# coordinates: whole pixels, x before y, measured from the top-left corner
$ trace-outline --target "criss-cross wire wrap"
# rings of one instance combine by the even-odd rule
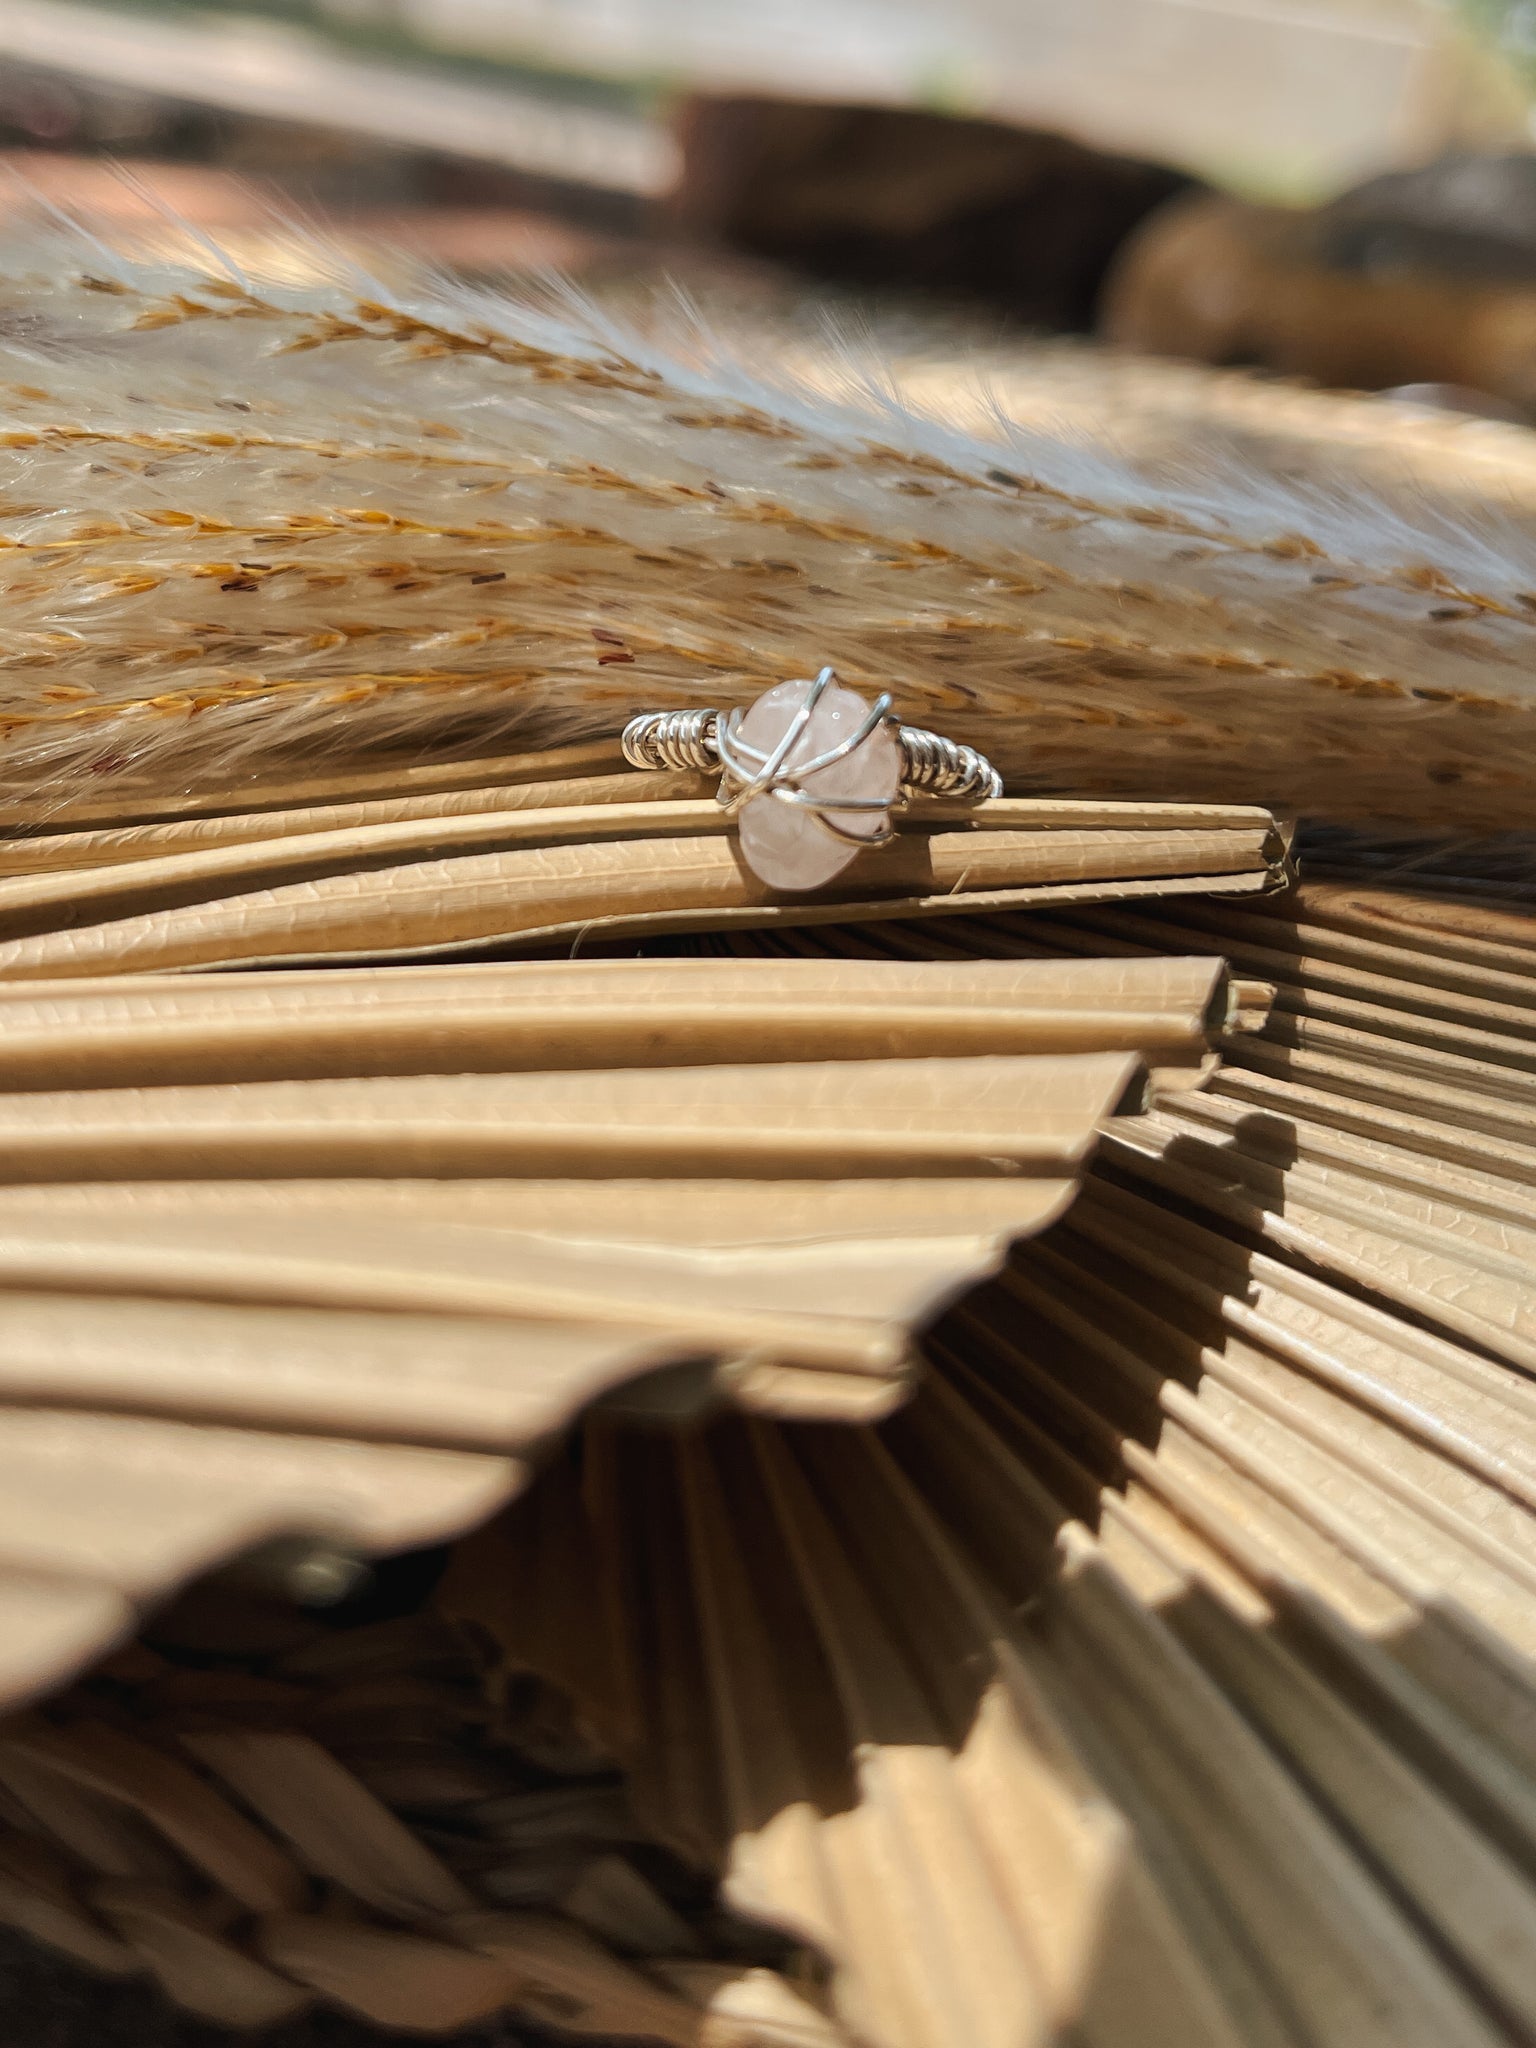
[[[720,803],[734,812],[751,798],[765,793],[812,814],[820,825],[839,839],[862,846],[879,843],[892,835],[891,803],[880,797],[842,796],[803,788],[804,779],[850,755],[885,722],[894,726],[903,762],[897,803],[916,793],[977,801],[1002,795],[1002,778],[981,752],[926,729],[906,726],[891,716],[892,696],[882,693],[857,727],[833,747],[789,766],[790,756],[826,690],[838,679],[828,665],[819,672],[776,745],[766,753],[742,739],[740,708],[723,715],[713,708],[639,714],[625,726],[620,743],[625,759],[636,769],[721,770]],[[833,814],[850,812],[884,813],[874,833],[849,831]]]
[[[892,836],[891,800],[883,797],[838,796],[804,789],[802,780],[846,758],[890,718],[892,698],[883,692],[856,727],[838,743],[806,760],[789,764],[793,749],[806,730],[823,695],[837,678],[829,665],[819,672],[777,743],[765,753],[741,737],[742,712],[738,707],[716,722],[715,743],[723,771],[718,801],[734,812],[755,796],[768,794],[793,807],[809,812],[823,828],[840,840],[859,846],[880,843]],[[872,814],[875,829],[869,832],[850,831],[833,813],[856,812]]]

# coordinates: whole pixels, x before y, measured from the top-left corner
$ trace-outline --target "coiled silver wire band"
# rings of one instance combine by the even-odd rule
[[[739,736],[740,711],[724,715],[712,708],[648,712],[631,719],[620,736],[624,758],[634,768],[646,770],[722,771],[732,785],[729,796],[723,786],[721,800],[737,804],[775,782],[817,696],[836,678],[829,667],[819,673],[801,718],[770,758],[744,745]],[[893,721],[902,758],[901,795],[920,794],[974,801],[1000,797],[1004,791],[1001,776],[981,752],[934,732]],[[851,752],[877,725],[889,719],[890,699],[882,694],[861,729],[825,755],[797,764],[796,774],[805,775]],[[864,808],[865,800],[837,797],[818,802],[800,791],[797,799],[815,810]]]
[[[716,737],[719,714],[714,708],[643,713],[630,720],[622,732],[621,745],[626,761],[634,768],[645,770],[682,770],[708,773],[721,769]]]
[[[903,788],[912,792],[976,800],[996,798],[1003,793],[1002,779],[990,762],[981,752],[926,729],[901,725],[898,732],[903,758]]]

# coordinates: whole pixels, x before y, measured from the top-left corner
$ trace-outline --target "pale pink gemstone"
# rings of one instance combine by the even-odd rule
[[[748,866],[770,888],[781,891],[808,891],[832,881],[857,855],[859,848],[836,836],[814,814],[767,791],[748,800],[739,814],[740,846]],[[877,797],[886,808],[895,802],[900,784],[902,763],[898,740],[890,725],[882,724],[847,756],[806,776],[801,787],[820,796]],[[785,763],[789,768],[837,746],[865,720],[872,706],[856,693],[834,682],[824,691]],[[760,697],[741,719],[740,736],[750,747],[767,754],[778,744],[813,684],[797,679],[780,684]],[[872,841],[885,836],[885,809],[834,811],[830,815],[843,830]]]

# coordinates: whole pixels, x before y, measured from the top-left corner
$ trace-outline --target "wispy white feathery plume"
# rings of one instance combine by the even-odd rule
[[[238,266],[174,223],[149,224],[134,255],[56,211],[0,261],[0,776],[15,805],[46,810],[87,774],[133,785],[217,783],[284,755],[517,744],[616,730],[634,708],[736,702],[830,662],[854,688],[891,688],[902,713],[986,748],[1017,787],[1263,802],[1344,817],[1394,816],[1466,829],[1526,825],[1536,782],[1536,537],[1529,509],[1450,490],[1384,491],[1365,482],[1345,440],[1311,463],[1268,466],[1216,428],[1154,474],[1104,437],[1013,423],[1000,408],[969,428],[917,406],[868,343],[820,350],[815,375],[789,346],[727,347],[680,293],[631,323],[570,286],[500,293],[424,273],[404,289],[363,273],[318,232],[277,232]]]

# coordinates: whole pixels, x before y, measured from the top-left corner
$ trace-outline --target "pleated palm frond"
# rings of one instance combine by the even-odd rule
[[[854,686],[893,687],[901,712],[988,747],[1014,781],[1102,794],[1230,800],[1495,828],[1522,823],[1536,759],[1528,666],[1535,624],[1526,523],[1456,493],[1377,492],[1336,463],[1310,471],[1216,444],[1155,476],[1117,452],[1112,418],[1095,441],[1037,424],[970,434],[902,401],[878,364],[800,378],[771,340],[735,358],[683,317],[648,332],[567,298],[536,305],[438,283],[393,290],[319,251],[255,277],[190,238],[136,261],[84,231],[13,244],[0,277],[0,383],[5,405],[0,514],[5,781],[35,815],[88,784],[177,788],[333,748],[501,744],[518,728],[549,742],[613,729],[636,707],[739,701],[830,660]]]
[[[1522,2042],[1536,2017],[1536,1839],[1532,1833],[1533,1348],[1531,1088],[1536,1076],[1536,925],[1480,904],[1326,883],[1251,914],[1214,905],[1137,917],[1016,920],[941,935],[990,956],[1120,944],[1129,956],[1200,932],[1279,985],[1269,1023],[1230,1035],[1212,1088],[1115,1125],[1070,1212],[936,1327],[915,1402],[872,1432],[729,1424],[671,1443],[592,1426],[583,1455],[459,1555],[443,1597],[494,1644],[504,1668],[559,1683],[629,1772],[639,1809],[659,1839],[721,1870],[734,1905],[812,1940],[833,1967],[833,2010],[858,2039],[878,2042],[1315,2043],[1337,2048]],[[772,944],[926,952],[926,934],[890,929],[775,938]],[[515,1595],[533,1577],[590,1589],[572,1609]],[[609,1616],[607,1652],[594,1654],[589,1614]]]
[[[732,820],[694,775],[624,772],[611,741],[580,750],[351,776],[304,804],[298,790],[244,792],[240,800],[163,800],[148,821],[77,798],[85,819],[57,819],[0,840],[0,981],[314,961],[353,962],[527,948],[574,951],[651,932],[839,918],[928,915],[1196,891],[1266,892],[1287,873],[1286,839],[1267,812],[1248,806],[1004,798],[973,807],[918,802],[892,841],[863,855],[834,888],[801,897],[774,896],[739,859]]]
[[[1127,913],[1118,909],[946,929],[942,942],[983,958],[1117,954],[1129,960],[1209,944],[1241,974],[1268,982],[1276,997],[1262,1029],[1229,1032],[1207,1100],[1159,1103],[1150,1118],[1118,1127],[1103,1169],[1175,1214],[1187,1203],[1216,1216],[1247,1242],[1280,1248],[1489,1350],[1525,1372],[1536,1365],[1536,1298],[1531,1291],[1536,1175],[1536,919],[1506,898],[1488,901],[1452,869],[1445,890],[1386,888],[1371,880],[1311,880],[1251,911],[1206,903]],[[923,932],[873,928],[770,942],[933,957]]]
[[[548,1441],[605,1396],[686,1414],[725,1400],[774,1414],[880,1415],[903,1397],[916,1369],[915,1332],[1069,1203],[1102,1126],[1159,1085],[1183,1089],[1209,1077],[1208,1042],[1240,1001],[1218,959],[945,964],[609,960],[232,977],[130,977],[7,985],[0,999],[0,1473],[4,1693],[46,1689],[190,1576],[271,1539],[319,1534],[371,1553],[458,1536],[516,1491]]]
[[[685,1424],[698,1390],[652,1400],[653,1423],[597,1412],[506,1515],[456,1547],[437,1604],[460,1634],[436,1639],[427,1620],[331,1636],[227,1592],[150,1624],[150,1637],[0,1740],[6,1917],[102,1968],[153,1972],[196,2012],[280,2014],[315,1996],[392,2026],[448,2030],[509,2003],[574,2026],[688,2041],[1044,2044],[1072,2037],[1123,2048],[1304,2041],[1334,2048],[1486,2048],[1522,2041],[1536,2014],[1536,1846],[1530,1826],[1532,1492],[1522,1448],[1530,1429],[1529,1134],[1521,1105],[1536,1065],[1536,949],[1529,917],[1498,905],[1330,879],[1257,904],[1217,903],[726,933],[689,949],[772,955],[774,981],[935,971],[972,1006],[987,974],[1166,976],[1172,947],[1219,942],[1242,975],[1219,1073],[1112,1121],[1072,1205],[931,1323],[916,1397],[872,1428],[772,1417]],[[150,1303],[13,1295],[12,1398],[71,1403],[64,1418],[8,1411],[66,1444],[111,1381],[159,1431],[216,1358],[247,1450],[284,1386],[192,1329],[183,1372]],[[278,1212],[314,1229],[316,1268],[339,1269],[329,1223],[357,1184],[162,1183],[18,1188],[2,1230],[93,1244],[98,1227],[257,1232]],[[347,1376],[295,1355],[283,1445],[338,1453],[314,1428]],[[676,958],[573,973],[738,973],[754,962]],[[433,1865],[359,1856],[386,1835],[391,1810]],[[430,1198],[464,1218],[504,1199],[460,1180]],[[732,1237],[729,1206],[682,1212],[699,1243]],[[320,1696],[376,1654],[395,1684]],[[105,1869],[96,1829],[131,1825],[131,1862]],[[304,1910],[295,1882],[339,1886],[347,1913]],[[374,1184],[377,1212],[424,1214],[418,1196]],[[120,1508],[118,1525],[162,1541],[142,1496]],[[494,1505],[491,1487],[441,1512],[469,1526]],[[133,1469],[183,1514],[167,1465]],[[571,1198],[618,1206],[627,1192],[595,1181]],[[277,1850],[288,1890],[250,1890]],[[1198,1033],[1185,1018],[1183,1075],[1199,1074]],[[119,1004],[133,984],[71,984]],[[376,1352],[352,1386],[384,1387]],[[281,1001],[259,1042],[284,1045]],[[732,1030],[721,983],[710,1029]]]

